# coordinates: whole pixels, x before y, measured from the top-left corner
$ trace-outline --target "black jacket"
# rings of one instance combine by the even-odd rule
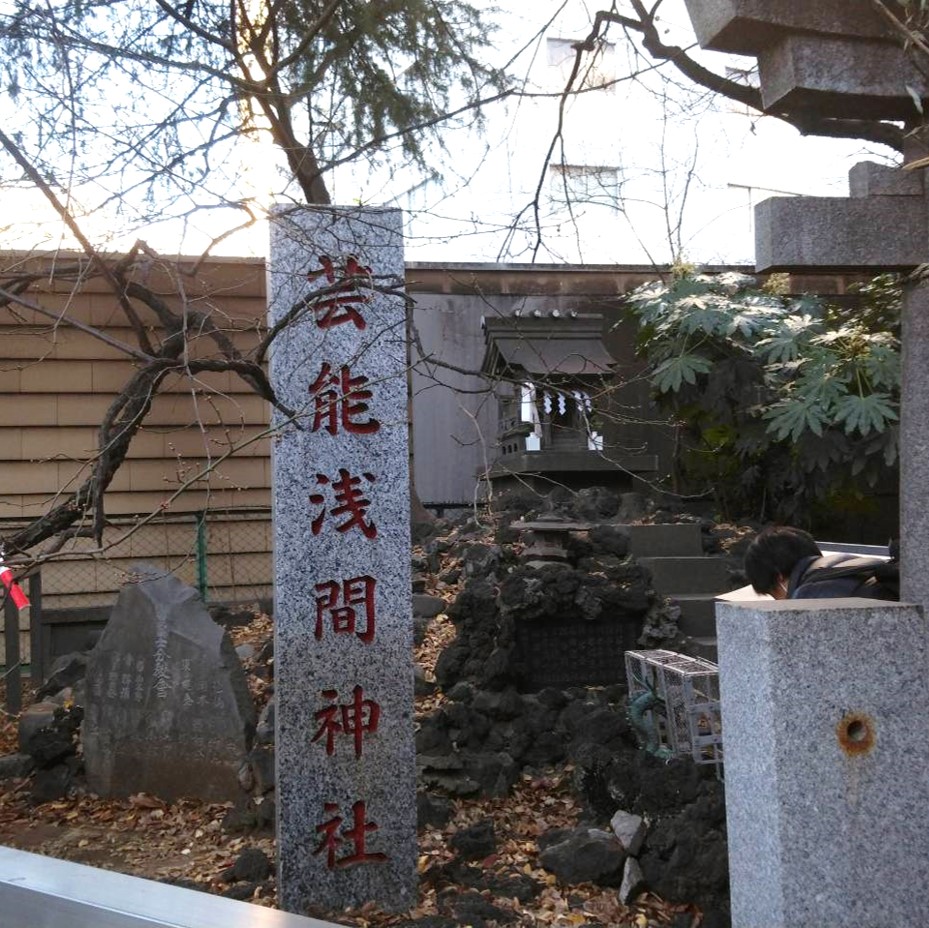
[[[817,573],[825,569],[844,565],[852,561],[860,562],[869,560],[853,554],[834,554],[820,557],[807,557],[798,562],[791,573],[788,584],[787,598],[791,599],[860,597],[885,600],[895,598],[872,577],[866,579],[856,576],[817,580]],[[874,563],[884,563],[883,559],[873,558]]]

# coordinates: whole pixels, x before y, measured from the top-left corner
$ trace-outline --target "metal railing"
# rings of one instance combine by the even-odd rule
[[[336,924],[96,868],[0,846],[0,924],[5,928],[341,928]]]

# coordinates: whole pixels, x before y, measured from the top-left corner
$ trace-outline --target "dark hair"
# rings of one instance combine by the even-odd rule
[[[751,543],[744,557],[744,571],[753,588],[759,593],[770,593],[775,589],[778,576],[789,577],[796,563],[805,557],[821,557],[822,553],[812,536],[807,531],[787,526],[771,526],[759,533]]]

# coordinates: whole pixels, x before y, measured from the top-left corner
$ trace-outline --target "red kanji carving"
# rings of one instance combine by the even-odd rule
[[[325,737],[326,755],[333,755],[335,747],[335,736],[341,734],[353,736],[355,756],[360,757],[362,753],[364,735],[377,732],[380,714],[380,705],[372,699],[363,699],[363,688],[357,684],[353,689],[352,702],[346,705],[340,705],[333,702],[338,698],[338,691],[329,689],[322,691],[322,696],[333,703],[315,712],[315,720],[320,723],[317,732],[311,740],[315,743]]]
[[[377,527],[367,516],[367,509],[370,505],[370,500],[365,497],[359,486],[362,478],[351,475],[347,469],[340,467],[338,480],[332,481],[325,474],[316,474],[317,486],[326,486],[331,484],[336,505],[330,509],[326,508],[324,494],[314,493],[309,496],[310,504],[323,506],[311,522],[312,533],[317,536],[322,530],[327,512],[335,519],[346,516],[346,520],[335,525],[336,530],[343,533],[357,527],[369,540],[377,537]],[[365,471],[362,476],[370,483],[374,483],[377,477]]]
[[[341,582],[331,581],[316,584],[315,589],[317,594],[315,636],[317,640],[322,639],[324,623],[327,612],[331,618],[333,631],[336,634],[356,634],[361,641],[367,644],[374,639],[376,626],[375,599],[376,580],[367,575],[348,579]],[[364,620],[363,627],[358,620],[362,615]],[[354,608],[364,606],[363,610]]]
[[[317,855],[325,851],[328,869],[339,868],[364,863],[382,863],[389,859],[385,853],[368,853],[366,847],[367,835],[377,831],[379,826],[375,823],[366,821],[366,803],[360,800],[352,804],[353,827],[345,830],[340,836],[339,832],[345,820],[338,813],[341,807],[336,803],[324,803],[324,810],[327,815],[334,815],[330,819],[316,826],[316,833],[324,835],[313,853]],[[341,857],[336,857],[340,847],[346,840],[352,844],[353,852]]]
[[[371,267],[361,266],[355,256],[347,257],[344,267],[340,269],[335,266],[331,257],[324,255],[319,256],[320,270],[307,273],[307,281],[314,282],[323,277],[332,292],[313,304],[313,310],[317,317],[317,327],[327,329],[350,321],[360,330],[366,329],[366,321],[354,306],[367,303],[371,300],[369,295],[358,292],[358,278],[365,278],[370,282],[373,273]]]
[[[380,423],[376,419],[356,420],[370,409],[365,401],[372,397],[372,391],[365,388],[369,381],[365,376],[352,377],[348,366],[343,365],[338,374],[333,374],[330,365],[324,361],[319,375],[309,388],[310,394],[314,396],[315,409],[311,431],[316,432],[323,428],[333,435],[338,434],[340,428],[346,432],[354,434],[371,434],[380,430]]]

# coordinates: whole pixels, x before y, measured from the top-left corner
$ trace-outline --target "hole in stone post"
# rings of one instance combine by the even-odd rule
[[[866,736],[867,730],[864,724],[859,720],[854,720],[847,726],[847,735],[849,740],[855,742],[861,742]]]
[[[839,722],[837,726],[837,736],[842,750],[849,755],[859,755],[867,753],[873,748],[875,740],[875,733],[873,720],[864,713],[847,713]]]

